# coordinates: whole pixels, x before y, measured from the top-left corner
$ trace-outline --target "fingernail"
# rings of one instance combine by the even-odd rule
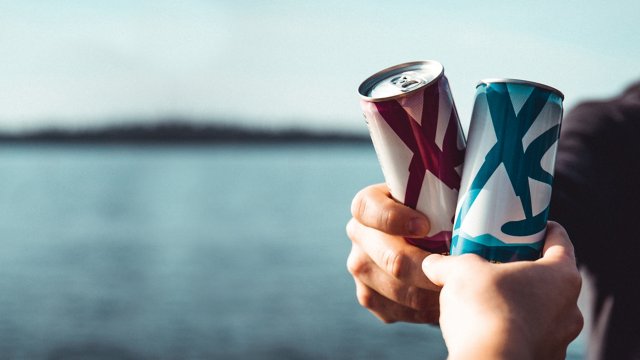
[[[429,230],[429,226],[428,222],[424,219],[420,218],[414,218],[408,222],[408,230],[410,234],[415,235],[425,235],[427,234]]]

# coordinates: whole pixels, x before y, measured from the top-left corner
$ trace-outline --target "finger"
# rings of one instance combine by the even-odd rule
[[[439,291],[425,289],[404,283],[390,276],[381,269],[356,245],[354,245],[348,259],[348,268],[353,277],[388,299],[401,305],[417,310],[423,310],[429,308],[438,307],[439,301]]]
[[[385,184],[378,184],[369,186],[357,193],[352,202],[351,210],[353,217],[366,226],[371,227],[389,234],[413,237],[417,237],[426,236],[430,229],[429,222],[425,215],[398,202],[392,198]]]
[[[353,219],[347,224],[347,231],[350,239],[362,249],[377,265],[381,269],[389,275],[407,284],[419,287],[434,290],[438,289],[427,278],[421,269],[421,265],[424,258],[431,253],[409,244],[402,237],[396,236],[392,236],[365,226]]]
[[[434,324],[438,322],[439,316],[439,310],[437,307],[418,311],[393,302],[386,298],[356,279],[356,290],[358,301],[361,305],[367,309],[382,321],[386,323],[391,323],[399,321],[415,323],[429,323]]]
[[[547,227],[545,243],[543,250],[543,256],[541,261],[568,261],[575,265],[576,259],[573,245],[565,229],[559,224],[555,222],[549,221]]]
[[[577,267],[573,244],[571,242],[567,233],[562,226],[554,222],[548,222],[547,231],[543,253],[543,257],[535,263],[548,265],[550,270],[557,279],[561,279],[565,291],[574,295],[576,300],[579,295],[582,284],[582,279]]]
[[[468,274],[474,274],[478,264],[485,264],[490,265],[490,263],[475,254],[465,254],[457,256],[446,256],[438,254],[431,254],[422,262],[422,270],[431,282],[441,287],[445,285],[452,274],[462,271]]]
[[[436,285],[443,286],[446,281],[446,278],[448,274],[447,268],[448,264],[448,260],[445,256],[438,254],[431,254],[425,258],[422,264],[422,269],[427,278],[432,281]]]

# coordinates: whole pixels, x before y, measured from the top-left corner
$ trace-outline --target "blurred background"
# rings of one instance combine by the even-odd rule
[[[357,304],[354,287],[345,265],[350,245],[344,231],[352,196],[365,185],[383,181],[358,104],[357,85],[374,72],[402,62],[434,58],[444,64],[465,131],[468,126],[476,81],[493,77],[522,78],[552,85],[564,92],[567,110],[582,100],[614,95],[640,76],[640,29],[637,25],[640,2],[540,1],[525,4],[490,1],[321,1],[0,1],[0,359],[445,359],[446,351],[438,328],[404,324],[384,325]],[[584,358],[585,331],[570,347],[568,359]]]

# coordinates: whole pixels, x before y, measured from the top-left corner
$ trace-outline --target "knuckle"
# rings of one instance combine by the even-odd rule
[[[367,198],[366,193],[367,189],[363,189],[358,192],[352,200],[351,209],[352,216],[358,218],[362,218],[365,213],[367,204]]]
[[[582,330],[584,326],[584,319],[582,314],[577,307],[570,313],[572,314],[568,320],[569,324],[565,328],[565,333],[563,339],[567,344],[573,340],[579,335]]]
[[[373,309],[375,303],[374,294],[373,292],[365,288],[365,289],[358,290],[356,295],[357,297],[358,303],[363,307],[369,309]]]
[[[387,232],[391,232],[391,230],[395,228],[400,219],[400,215],[396,209],[390,208],[383,208],[379,215],[378,225],[380,229]]]
[[[403,303],[404,305],[414,309],[419,310],[424,306],[422,294],[421,290],[414,286],[410,286],[405,289],[402,298]]]
[[[354,277],[358,277],[368,272],[367,262],[362,259],[362,258],[352,251],[347,259],[347,269]]]
[[[407,255],[400,251],[397,251],[393,249],[387,249],[383,254],[382,260],[384,269],[395,278],[399,279],[406,278],[409,267],[410,260]]]
[[[582,287],[582,279],[579,272],[576,271],[572,279],[571,284],[577,296],[579,294]]]
[[[356,220],[352,218],[347,224],[346,227],[346,231],[347,235],[352,242],[355,241],[357,235],[357,231],[356,226],[357,228]]]
[[[582,278],[580,273],[577,270],[573,272],[573,276],[572,283],[578,290],[582,287]]]
[[[571,271],[569,271],[564,274],[563,281],[564,285],[569,292],[577,298],[580,292],[582,285],[582,279],[580,274],[578,270],[571,269]]]
[[[576,312],[576,319],[575,319],[573,331],[572,336],[572,340],[579,335],[582,330],[584,326],[584,318],[582,314],[578,309]]]

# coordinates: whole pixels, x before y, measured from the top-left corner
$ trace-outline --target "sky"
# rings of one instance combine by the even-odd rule
[[[640,3],[636,0],[614,1],[426,1],[248,1],[164,1],[89,1],[14,1],[0,0],[0,130],[26,130],[43,127],[83,127],[131,121],[154,121],[177,118],[275,128],[288,127],[366,132],[356,88],[366,77],[386,67],[409,61],[432,59],[443,63],[464,128],[468,126],[477,81],[486,78],[519,78],[548,84],[564,92],[567,110],[582,100],[612,96],[640,77]]]

